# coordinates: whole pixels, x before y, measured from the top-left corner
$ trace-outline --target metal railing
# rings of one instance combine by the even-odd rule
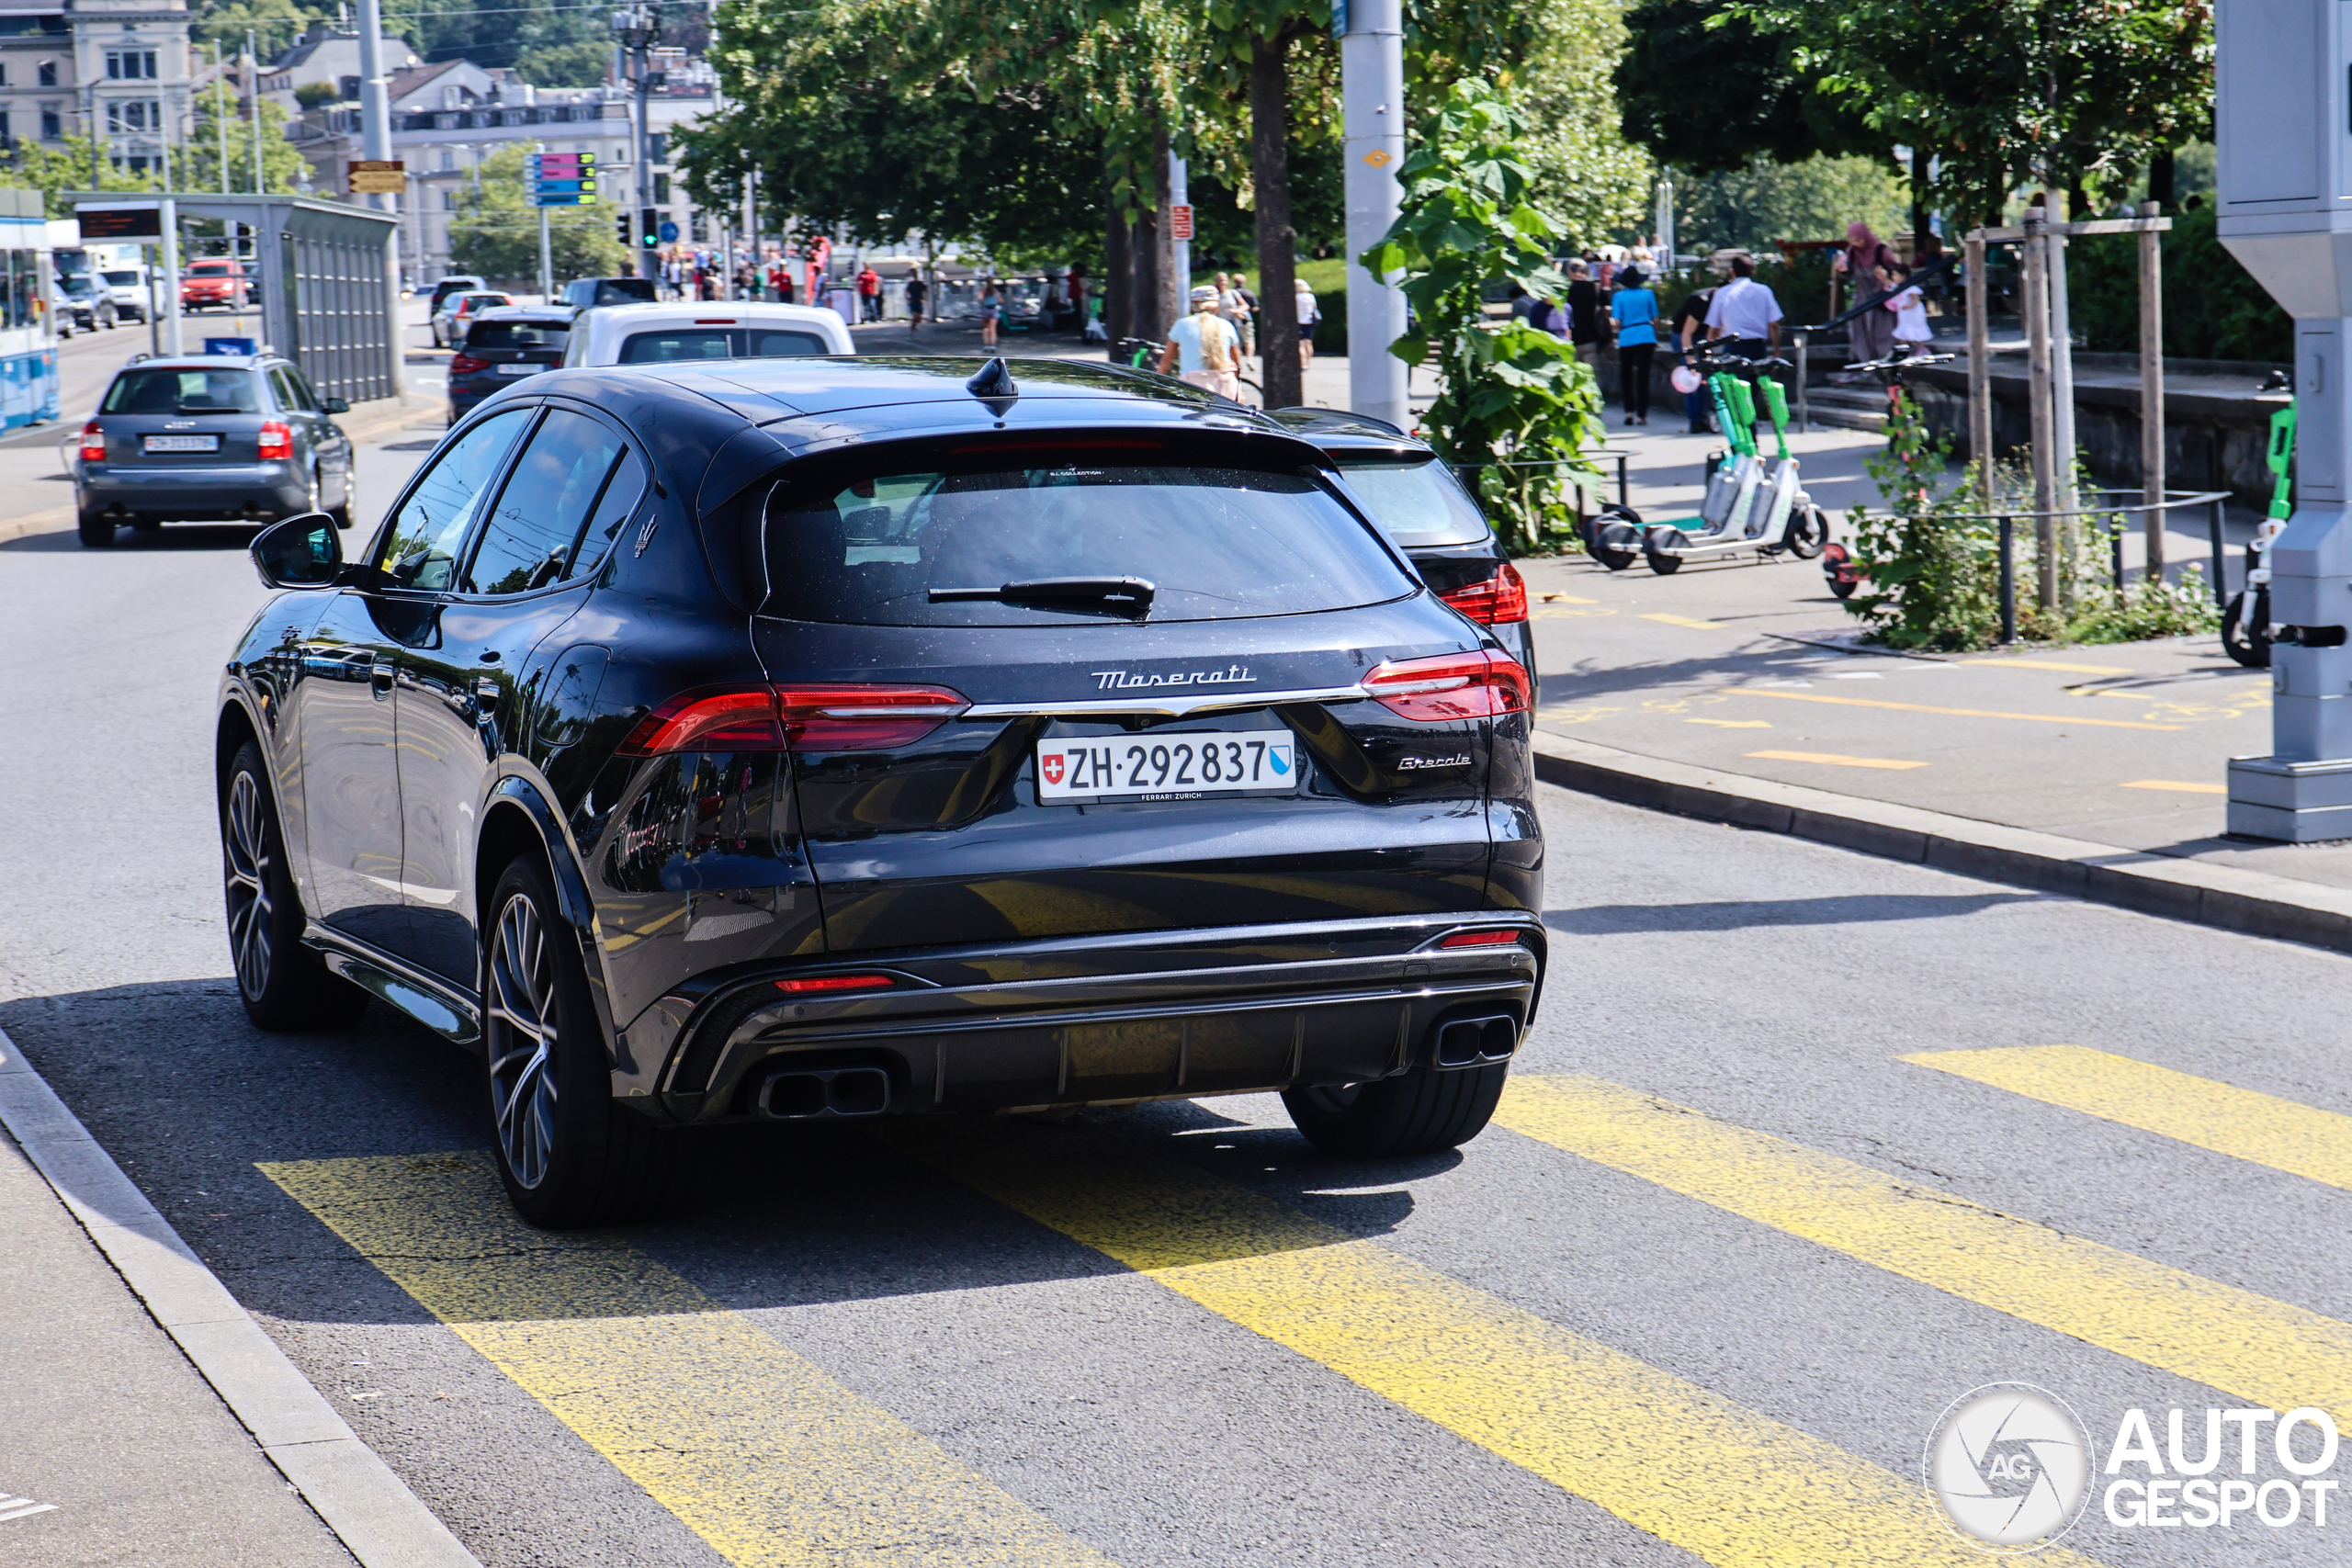
[[[1848,323],[1870,309],[1881,308],[1886,296],[1879,294],[1859,303],[1824,321],[1792,328],[1796,355],[1793,378],[1796,396],[1797,430],[1801,434],[1810,434],[1810,418],[1808,387],[1811,342],[1812,334],[1824,333]],[[1915,269],[1905,280],[1905,288],[1955,268],[1958,257],[1946,254]]]
[[[2015,525],[2018,520],[2034,521],[2078,516],[2120,517],[2205,506],[2212,560],[2212,587],[2217,607],[2225,610],[2228,598],[2224,563],[2223,507],[2230,492],[2219,491],[2169,492],[2162,502],[2093,506],[2047,511],[2018,509],[1996,513],[1914,514],[1908,521],[1951,523],[1992,522],[1997,525],[2001,628],[1999,642],[2005,646],[2016,641],[2017,617],[2015,556]],[[2110,530],[2111,569],[2115,588],[2120,592],[2125,583],[2121,528]],[[2100,487],[2093,494],[2138,494],[2136,491]]]

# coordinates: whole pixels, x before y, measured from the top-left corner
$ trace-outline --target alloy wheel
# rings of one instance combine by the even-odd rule
[[[232,779],[224,826],[224,874],[232,954],[239,982],[247,998],[260,998],[267,988],[273,960],[272,863],[267,834],[267,807],[253,774],[241,769]]]
[[[553,1149],[558,1093],[552,1055],[557,1044],[556,962],[537,911],[529,898],[518,893],[507,899],[495,925],[490,959],[489,1038],[491,1089],[497,1137],[509,1171],[519,1187],[535,1190],[547,1179]]]

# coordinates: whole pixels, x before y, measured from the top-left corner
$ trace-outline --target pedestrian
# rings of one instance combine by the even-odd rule
[[[1570,318],[1570,335],[1577,359],[1588,365],[1597,364],[1600,340],[1599,325],[1601,316],[1600,293],[1590,276],[1590,264],[1580,259],[1570,263],[1566,303]]]
[[[984,348],[995,348],[998,338],[998,323],[1002,312],[1002,296],[993,277],[986,281],[978,299],[978,307],[981,322],[981,342]]]
[[[1219,290],[1207,285],[1193,288],[1190,299],[1193,312],[1170,326],[1156,367],[1164,376],[1174,367],[1183,382],[1239,401],[1238,358],[1238,333],[1221,313]]]
[[[1626,411],[1625,424],[1645,426],[1650,404],[1652,365],[1657,343],[1656,324],[1659,312],[1657,298],[1640,267],[1629,265],[1619,276],[1620,287],[1611,299],[1611,315],[1616,330],[1621,381],[1621,400]]]
[[[1926,353],[1933,337],[1921,287],[1910,281],[1910,271],[1897,262],[1883,270],[1889,291],[1883,306],[1895,317],[1891,335],[1895,347],[1905,355]]]
[[[882,279],[870,264],[864,265],[856,276],[856,287],[860,298],[862,321],[868,323],[876,323],[882,320]]]
[[[910,331],[919,329],[923,318],[928,291],[926,284],[919,272],[910,276],[906,288],[906,299],[910,315]]]
[[[1899,259],[1874,233],[1867,223],[1858,220],[1848,226],[1848,244],[1832,255],[1832,274],[1848,278],[1852,291],[1848,308],[1878,303],[1887,293],[1881,269]],[[1848,321],[1849,360],[1856,362],[1882,359],[1888,355],[1893,339],[1894,315],[1880,310],[1862,310]]]
[[[1703,329],[1716,288],[1711,287],[1692,291],[1681,303],[1672,329],[1679,344],[1682,364],[1677,374],[1677,384],[1683,389],[1684,406],[1690,434],[1713,434],[1710,402],[1704,378],[1698,372],[1696,343]]]
[[[1529,325],[1563,340],[1571,340],[1572,325],[1569,308],[1564,302],[1540,298],[1532,298],[1527,321]]]
[[[1258,298],[1249,289],[1246,276],[1236,272],[1232,281],[1238,310],[1238,318],[1236,323],[1239,336],[1240,352],[1245,361],[1257,356],[1258,351],[1255,319],[1259,310]]]
[[[1721,352],[1758,359],[1777,347],[1781,310],[1772,290],[1754,278],[1755,263],[1744,254],[1735,256],[1730,263],[1733,277],[1715,290],[1707,314],[1708,340],[1723,344]]]
[[[1314,327],[1321,318],[1317,298],[1308,282],[1302,276],[1295,279],[1296,310],[1302,370],[1312,362],[1314,355]]]

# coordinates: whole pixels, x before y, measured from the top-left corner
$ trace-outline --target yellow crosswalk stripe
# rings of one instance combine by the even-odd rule
[[[1666,613],[1641,614],[1640,618],[1682,627],[1700,629],[1723,629],[1717,622]]]
[[[1974,716],[2057,724],[2171,731],[2185,728],[2181,724],[2090,718],[2078,716],[2052,716],[1932,705],[1890,700],[1841,697],[1817,694],[1763,689],[1750,685],[1722,688],[1730,694],[1783,700],[1959,716]]]
[[[2058,1043],[2049,1046],[1921,1053],[1897,1058],[2278,1170],[2352,1190],[2352,1117],[2087,1047]]]
[[[1927,762],[1917,761],[1866,758],[1839,754],[1790,750],[1769,750],[1746,753],[1751,759],[1791,761],[1826,765],[1892,771],[1904,771],[1928,766]]]
[[[1975,1568],[1983,1562],[1944,1525],[1918,1483],[1389,1251],[1204,1174],[1117,1152],[1081,1130],[983,1124],[899,1123],[876,1131],[882,1141],[1152,1279],[1218,1315],[1300,1354],[1719,1568]],[[2053,1549],[2035,1561],[2080,1568],[2087,1560]]]
[[[2075,662],[2025,659],[1996,658],[1957,660],[1962,664],[1973,667],[2019,669],[2107,676],[2129,675],[2136,672],[2130,668]]]
[[[1498,1125],[1923,1284],[2281,1411],[2311,1404],[2352,1420],[2352,1325],[1974,1204],[1946,1191],[1916,1186],[1873,1169],[1593,1077],[1549,1076],[1512,1079],[1494,1120]]]
[[[514,1218],[485,1154],[264,1163],[262,1171],[732,1563],[778,1568],[849,1562],[948,1568],[977,1564],[1109,1568],[1109,1562],[907,1425],[854,1393],[757,1326],[650,1258],[607,1236],[533,1231]]]
[[[2122,783],[2120,787],[2180,793],[2212,795],[2227,795],[2227,786],[2222,784],[2148,779]]]

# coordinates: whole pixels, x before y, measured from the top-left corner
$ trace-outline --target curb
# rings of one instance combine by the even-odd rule
[[[1866,853],[2245,934],[2352,953],[2352,892],[2252,871],[2124,849],[1639,755],[1539,730],[1534,737],[1536,773],[1544,782],[1642,807],[1802,838]]]
[[[481,1568],[479,1562],[333,1408],[200,1260],[25,1059],[5,1032],[0,1032],[0,1119],[62,1202],[268,1457],[364,1568]]]

